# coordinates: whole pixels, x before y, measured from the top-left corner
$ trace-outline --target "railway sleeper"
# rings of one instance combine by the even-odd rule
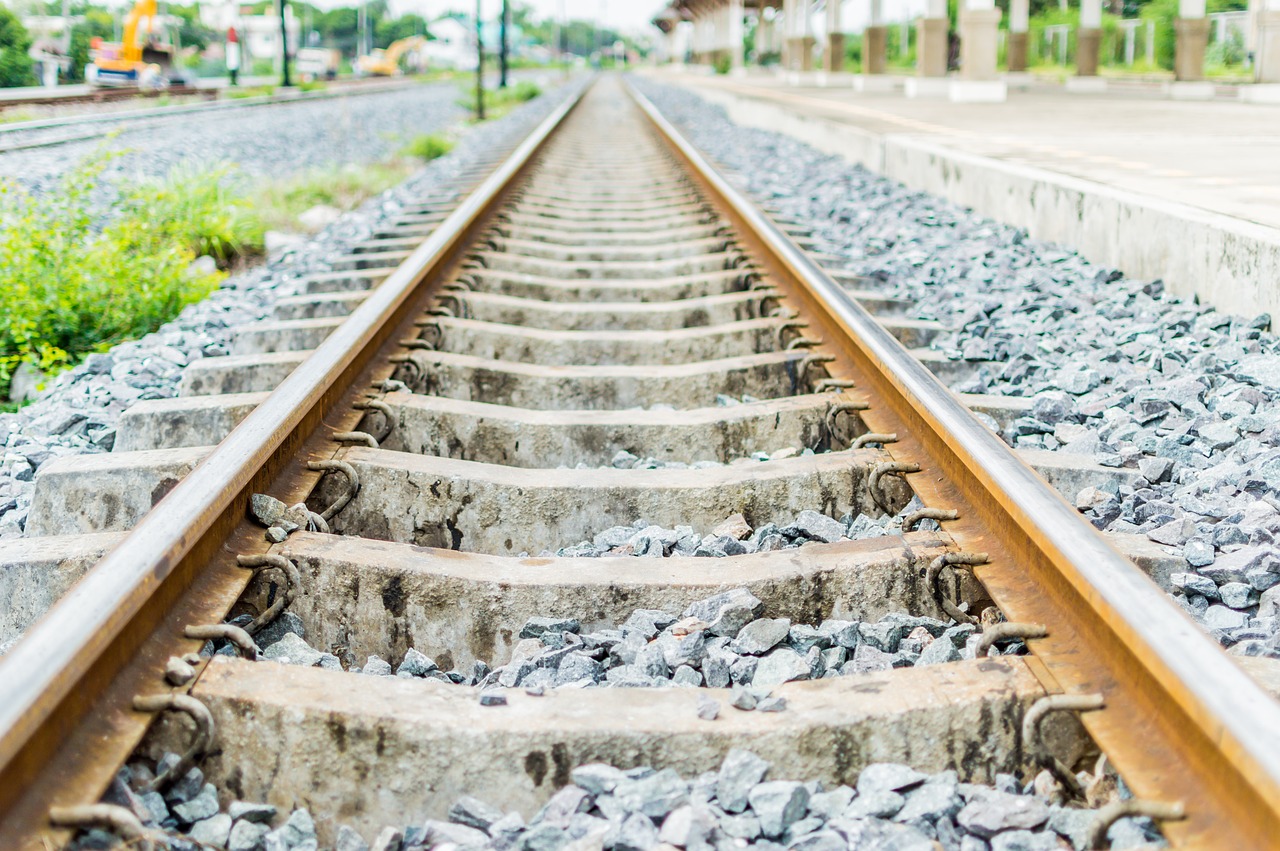
[[[330,523],[336,533],[466,551],[506,554],[535,553],[575,545],[617,525],[629,525],[639,519],[668,528],[684,524],[704,535],[726,518],[740,512],[754,528],[770,522],[785,526],[807,508],[837,518],[847,513],[875,516],[898,513],[911,498],[911,491],[902,477],[885,476],[876,495],[868,488],[873,468],[890,459],[882,450],[852,450],[734,466],[693,469],[624,470],[605,468],[590,471],[518,468],[353,446],[342,457],[359,475],[360,491]],[[346,488],[345,476],[325,477],[307,502],[314,512],[333,504]]]
[[[922,580],[930,561],[955,547],[944,532],[921,532],[717,558],[654,559],[623,556],[595,558],[514,558],[299,531],[278,548],[297,565],[304,583],[288,610],[299,618],[311,646],[339,655],[346,666],[360,664],[373,654],[397,667],[411,648],[431,656],[443,670],[469,670],[476,661],[495,667],[509,663],[525,623],[535,617],[575,619],[585,632],[618,627],[638,608],[681,613],[692,603],[732,589],[745,588],[762,602],[765,616],[815,626],[827,619],[875,622],[891,612],[946,620]],[[955,598],[979,602],[982,591],[970,578],[947,589]],[[267,599],[266,589],[248,595],[235,612],[256,616]]]
[[[445,818],[448,807],[462,795],[477,796],[498,808],[532,814],[569,781],[572,768],[597,761],[623,767],[673,768],[688,778],[718,767],[729,750],[745,745],[773,765],[772,776],[852,785],[861,770],[873,762],[904,762],[924,771],[956,770],[963,781],[992,781],[997,773],[1021,769],[1019,732],[1025,711],[1045,693],[1025,658],[1003,657],[781,685],[773,691],[788,702],[782,713],[724,711],[713,723],[698,718],[697,703],[708,696],[727,706],[733,697],[727,689],[597,689],[554,691],[538,697],[511,690],[503,707],[480,707],[477,689],[425,680],[382,677],[217,657],[207,667],[191,693],[210,710],[219,732],[218,747],[202,763],[206,779],[241,799],[265,801],[286,810],[302,805],[316,815],[320,842],[332,842],[339,822],[370,836],[387,824],[416,824],[427,818]],[[152,736],[149,751],[168,750],[163,727]]]
[[[488,250],[474,253],[470,256],[488,271],[500,273],[523,274],[564,280],[625,281],[690,276],[733,269],[743,258],[739,252],[731,250],[686,257],[677,256],[639,261],[587,261],[565,262],[529,256],[521,253]],[[363,255],[368,257],[387,256],[383,255]]]
[[[748,279],[742,269],[724,269],[703,273],[650,279],[616,280],[597,279],[589,280],[507,272],[478,268],[467,272],[475,282],[472,290],[548,302],[592,303],[597,302],[670,302],[742,291],[748,288]]]

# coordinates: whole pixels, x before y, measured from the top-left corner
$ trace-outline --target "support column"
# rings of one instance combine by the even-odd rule
[[[727,35],[730,51],[730,65],[733,73],[742,73],[745,67],[744,24],[745,11],[743,0],[730,0],[726,9],[727,21]]]
[[[800,34],[799,45],[800,55],[799,70],[807,72],[813,70],[813,56],[816,40],[812,27],[811,0],[799,0],[797,5],[800,16]]]
[[[1010,13],[1006,47],[1007,70],[1013,73],[1021,73],[1027,71],[1029,28],[1029,0],[1010,0]]]
[[[1250,5],[1251,12],[1252,40],[1254,51],[1255,85],[1241,87],[1240,98],[1245,101],[1256,103],[1280,103],[1280,0],[1253,0]]]
[[[1077,32],[1076,55],[1077,77],[1097,77],[1101,36],[1101,0],[1081,0],[1080,28]]]
[[[994,4],[994,0],[962,0],[964,5],[960,16],[961,64],[960,79],[952,82],[949,99],[958,102],[1004,102],[1007,98],[1007,84],[998,77],[998,26],[1002,13]]]
[[[845,38],[842,28],[842,14],[843,0],[827,0],[827,42],[824,52],[824,70],[829,73],[838,73],[843,70],[845,55]]]
[[[794,8],[797,0],[783,0],[781,8],[781,17],[778,22],[781,38],[781,67],[785,70],[791,70],[794,52],[793,48]]]
[[[948,68],[950,22],[948,17],[946,0],[929,0],[927,15],[917,20],[917,59],[916,70],[917,76],[927,78],[941,78],[946,76]]]
[[[1175,76],[1178,81],[1198,82],[1204,79],[1204,60],[1209,38],[1209,22],[1206,16],[1206,0],[1179,0],[1179,15],[1175,22],[1176,37],[1175,52]]]
[[[869,24],[864,31],[862,52],[863,60],[863,73],[869,75],[884,75],[887,69],[887,28],[883,21],[881,0],[871,0]]]

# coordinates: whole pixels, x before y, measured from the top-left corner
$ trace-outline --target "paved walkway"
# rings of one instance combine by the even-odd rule
[[[714,87],[755,98],[766,99],[790,110],[853,125],[871,133],[913,136],[966,152],[1035,167],[1194,206],[1280,229],[1280,107],[1223,102],[1178,102],[1124,94],[1086,95],[1042,88],[1012,92],[1004,104],[955,104],[939,99],[909,100],[899,93],[860,93],[844,88],[792,87],[772,75],[729,78],[670,72],[662,77],[696,87]]]

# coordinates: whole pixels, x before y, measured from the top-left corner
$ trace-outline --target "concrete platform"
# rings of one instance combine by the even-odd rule
[[[1164,279],[1175,294],[1247,316],[1280,312],[1280,134],[1280,115],[1273,106],[1253,104],[1271,93],[1251,86],[1237,101],[1191,102],[1109,88],[1106,94],[1082,94],[1038,87],[1026,92],[1010,86],[1007,103],[947,103],[939,99],[816,88],[796,88],[769,77],[729,80],[660,73],[658,78],[689,87],[727,108],[731,119],[744,125],[785,133],[917,189],[936,194],[998,220],[1026,228],[1033,237],[1071,246],[1093,261],[1117,268],[1134,277]],[[908,93],[921,84],[908,80]]]

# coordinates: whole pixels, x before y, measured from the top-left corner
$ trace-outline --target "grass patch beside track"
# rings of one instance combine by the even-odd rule
[[[149,333],[216,288],[224,273],[191,265],[200,253],[211,253],[227,262],[252,244],[255,232],[246,222],[243,208],[233,203],[219,186],[220,173],[179,173],[166,182],[144,182],[120,193],[105,221],[100,222],[93,190],[111,157],[98,156],[64,175],[57,191],[35,198],[12,182],[0,182],[0,398],[7,398],[13,372],[25,361],[47,375],[69,367],[89,354]]]
[[[366,200],[400,183],[413,173],[419,164],[409,159],[396,158],[385,162],[359,165],[349,165],[336,169],[314,170],[267,184],[256,197],[257,215],[265,229],[295,232],[308,230],[300,221],[300,216],[316,206],[330,206],[342,211],[354,209]]]

